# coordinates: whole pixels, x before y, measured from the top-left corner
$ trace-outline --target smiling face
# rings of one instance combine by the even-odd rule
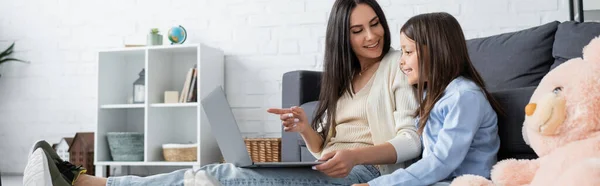
[[[409,84],[414,85],[419,82],[419,68],[417,51],[415,41],[407,37],[404,33],[401,33],[400,38],[401,47],[402,51],[402,56],[400,60],[401,68],[403,72],[407,75]]]
[[[361,3],[356,6],[352,11],[350,17],[350,32],[351,46],[357,57],[361,61],[367,61],[375,59],[379,59],[382,55],[384,43],[384,29],[380,22],[379,18],[373,9],[367,4]]]

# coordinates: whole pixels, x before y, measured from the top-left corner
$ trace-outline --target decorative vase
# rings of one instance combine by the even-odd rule
[[[147,37],[147,45],[149,46],[158,45],[162,45],[163,36],[161,34],[157,34],[149,33]]]

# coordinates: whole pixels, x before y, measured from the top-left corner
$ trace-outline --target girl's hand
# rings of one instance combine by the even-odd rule
[[[322,161],[326,161],[325,163],[315,166],[315,169],[320,171],[331,177],[338,178],[342,178],[347,176],[351,171],[353,167],[357,164],[356,156],[352,154],[351,150],[344,149],[342,150],[331,152],[324,155],[318,160]]]
[[[284,109],[272,108],[267,110],[267,112],[280,115],[280,118],[284,127],[284,131],[287,132],[297,132],[302,133],[310,129],[307,119],[307,117],[304,111],[301,107],[293,107],[289,109]]]

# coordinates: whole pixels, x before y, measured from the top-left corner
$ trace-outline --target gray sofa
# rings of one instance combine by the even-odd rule
[[[539,26],[524,30],[482,38],[472,39],[467,41],[470,56],[476,68],[482,75],[487,87],[501,104],[507,114],[499,116],[499,135],[501,139],[501,145],[498,155],[499,160],[510,158],[516,158],[529,159],[538,157],[522,138],[521,128],[524,118],[524,108],[533,92],[543,76],[555,67],[569,59],[581,56],[582,48],[594,37],[600,35],[600,23],[591,22],[581,23],[569,21],[561,23],[556,21]],[[283,74],[283,80],[282,107],[300,106],[304,108],[306,112],[312,114],[317,103],[320,86],[321,72],[311,71],[293,71]],[[296,133],[282,132],[282,161],[314,161],[315,159],[308,151],[301,137]]]

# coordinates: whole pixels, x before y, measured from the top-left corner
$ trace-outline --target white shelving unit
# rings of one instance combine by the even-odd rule
[[[164,91],[177,91],[181,92],[188,70],[196,65],[198,70],[197,93],[198,100],[207,96],[210,91],[219,86],[224,87],[224,56],[223,51],[200,44],[187,44],[185,45],[173,45],[105,50],[98,53],[98,116],[95,140],[95,155],[96,175],[106,177],[106,166],[200,166],[221,161],[221,154],[217,144],[210,131],[209,124],[199,103],[164,103]],[[144,132],[144,160],[135,162],[113,161],[110,152],[106,134],[110,132]],[[162,145],[169,143],[193,143],[199,145],[197,162],[173,162],[165,161],[162,152]],[[133,82],[139,77],[138,73],[145,68],[146,101],[141,104],[128,104],[128,100],[133,94]]]

